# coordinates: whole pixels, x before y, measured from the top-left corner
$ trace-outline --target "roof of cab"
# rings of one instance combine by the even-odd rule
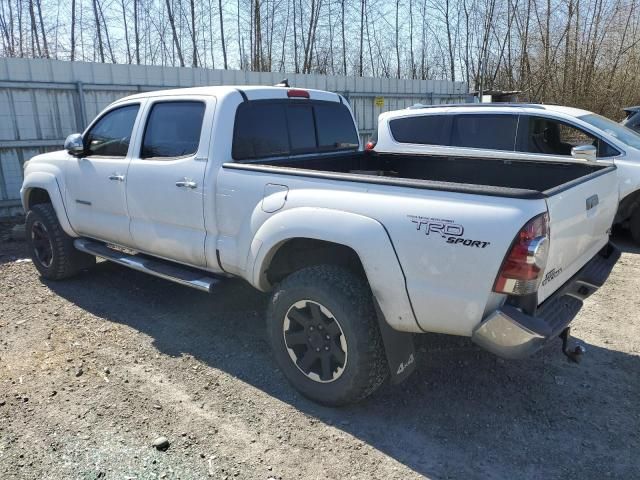
[[[234,86],[226,86],[209,86],[160,90],[144,92],[125,97],[116,101],[119,102],[137,99],[141,99],[165,96],[214,96],[218,97],[243,92],[249,100],[267,99],[276,98],[287,98],[287,90],[304,90],[309,92],[312,99],[341,102],[339,95],[335,93],[313,89],[291,88],[275,86],[258,86],[254,85]]]

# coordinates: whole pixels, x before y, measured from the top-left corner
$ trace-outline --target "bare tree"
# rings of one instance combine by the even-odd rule
[[[185,65],[181,47],[180,42],[176,28],[174,15],[171,8],[170,0],[166,0],[166,5],[167,13],[171,27],[173,38],[174,45],[178,56],[181,68],[185,66]]]
[[[197,28],[195,18],[196,17],[195,12],[195,5],[194,0],[189,0],[191,19],[191,23],[190,28],[191,32],[192,54],[192,67],[198,67],[198,55],[196,35]]]
[[[227,54],[225,41],[224,26],[224,16],[223,11],[222,0],[218,0],[219,13],[220,31],[221,45],[223,56],[223,60],[224,70],[228,69]]]

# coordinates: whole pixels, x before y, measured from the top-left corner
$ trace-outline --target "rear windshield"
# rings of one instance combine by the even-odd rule
[[[249,160],[277,156],[285,156],[308,153],[355,149],[359,147],[358,134],[349,109],[343,103],[306,100],[256,100],[242,103],[238,108],[235,120],[232,154],[234,160]]]

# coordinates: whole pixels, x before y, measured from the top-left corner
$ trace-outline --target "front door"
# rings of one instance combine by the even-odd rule
[[[76,232],[82,235],[127,246],[131,243],[125,193],[127,179],[126,174],[130,159],[128,151],[135,123],[140,107],[140,103],[131,103],[108,110],[94,122],[84,135],[85,153],[81,156],[70,158],[66,165],[65,186],[65,196],[70,222]]]
[[[198,267],[206,267],[205,253],[204,192],[204,178],[215,99],[197,100],[187,96],[168,99],[164,97],[150,102],[146,109],[144,134],[138,142],[128,170],[126,188],[127,201],[130,220],[130,230],[135,248],[143,252]]]

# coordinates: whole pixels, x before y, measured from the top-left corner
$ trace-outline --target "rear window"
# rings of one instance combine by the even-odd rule
[[[351,114],[346,106],[336,102],[283,100],[256,100],[242,103],[238,108],[235,120],[232,155],[235,160],[247,160],[296,154],[347,149],[355,149],[359,147],[358,135]]]
[[[341,104],[319,104],[314,107],[316,118],[319,147],[323,149],[346,148],[359,147],[359,140],[354,125],[352,117],[348,109]]]
[[[313,107],[308,105],[297,105],[286,108],[290,147],[292,152],[306,152],[315,150],[317,146],[316,141]]]
[[[447,117],[442,115],[422,115],[418,116],[407,117],[391,120],[389,124],[392,135],[397,142],[404,143],[436,145],[448,145],[448,141],[449,133]]]
[[[514,151],[518,119],[517,115],[503,114],[468,114],[466,115],[457,115],[453,118],[452,133],[452,145],[459,147]]]

